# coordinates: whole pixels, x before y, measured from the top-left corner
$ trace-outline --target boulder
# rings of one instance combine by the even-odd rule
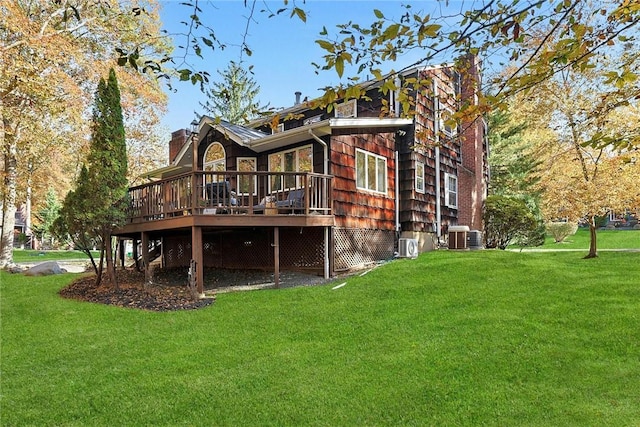
[[[42,276],[49,275],[66,273],[67,271],[61,267],[56,261],[48,261],[33,266],[26,271],[23,275],[30,276]]]

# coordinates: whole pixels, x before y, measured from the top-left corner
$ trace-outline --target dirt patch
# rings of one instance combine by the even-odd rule
[[[187,286],[187,268],[175,268],[173,269],[154,269],[152,277],[152,284],[145,285],[144,274],[133,269],[120,269],[116,271],[119,286],[117,290],[107,285],[95,286],[95,275],[81,277],[60,291],[60,295],[65,298],[91,302],[152,311],[188,310],[201,308],[214,304],[216,293],[254,289],[266,289],[275,287],[272,273],[262,271],[240,270],[205,269],[205,292],[206,298],[194,300]],[[306,286],[325,282],[322,277],[298,272],[282,272],[280,276],[280,287]]]

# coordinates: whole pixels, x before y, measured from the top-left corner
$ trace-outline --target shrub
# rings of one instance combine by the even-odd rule
[[[545,241],[546,233],[545,225],[543,221],[539,219],[536,219],[535,226],[528,231],[525,230],[523,233],[519,233],[514,239],[512,243],[520,246],[527,247],[535,247],[544,245]]]
[[[560,243],[564,241],[568,236],[575,234],[578,228],[578,224],[570,222],[550,222],[545,225],[546,227],[547,233],[551,235],[554,239],[555,243]]]
[[[485,243],[487,248],[496,248],[505,249],[513,241],[517,241],[521,244],[529,246],[539,245],[544,242],[540,237],[542,229],[540,222],[531,211],[523,200],[505,196],[497,195],[490,195],[485,202],[484,218],[485,228]]]

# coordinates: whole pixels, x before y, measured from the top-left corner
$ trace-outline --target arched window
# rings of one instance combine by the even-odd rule
[[[215,142],[207,148],[204,156],[203,167],[203,171],[226,171],[226,160],[225,150],[223,146],[219,142]]]

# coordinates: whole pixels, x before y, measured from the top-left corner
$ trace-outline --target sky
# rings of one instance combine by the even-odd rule
[[[306,11],[307,19],[305,23],[287,13],[271,18],[263,10],[270,9],[274,12],[283,6],[283,1],[257,1],[247,33],[246,43],[252,51],[252,55],[241,54],[240,47],[251,11],[242,0],[233,0],[206,2],[201,1],[201,20],[214,30],[216,37],[226,44],[226,48],[211,50],[203,48],[203,61],[193,54],[185,59],[195,69],[209,71],[213,80],[221,81],[218,70],[223,71],[230,61],[238,62],[242,59],[245,66],[253,66],[253,79],[261,88],[257,98],[260,104],[278,108],[286,108],[295,104],[295,91],[301,91],[303,100],[306,96],[311,99],[321,95],[320,88],[341,83],[335,71],[325,71],[316,76],[312,62],[322,63],[323,50],[315,43],[323,27],[333,34],[336,25],[352,21],[368,26],[375,20],[374,9],[380,10],[388,17],[397,18],[406,11],[402,5],[410,3],[414,12],[439,14],[444,4],[433,0],[412,1],[400,0],[372,1],[364,0],[318,0],[296,1],[298,6]],[[187,128],[196,115],[205,113],[200,105],[206,98],[199,88],[188,82],[174,82],[169,98],[168,111],[162,122],[169,132],[183,128]],[[185,33],[186,27],[180,22],[189,20],[190,9],[179,1],[161,0],[163,26],[172,35],[176,47],[184,45],[186,39],[178,33]],[[399,59],[399,65],[409,65],[419,58],[419,52],[413,52]],[[178,48],[173,55],[182,58],[183,52]],[[449,4],[461,4],[462,1],[449,0]]]

